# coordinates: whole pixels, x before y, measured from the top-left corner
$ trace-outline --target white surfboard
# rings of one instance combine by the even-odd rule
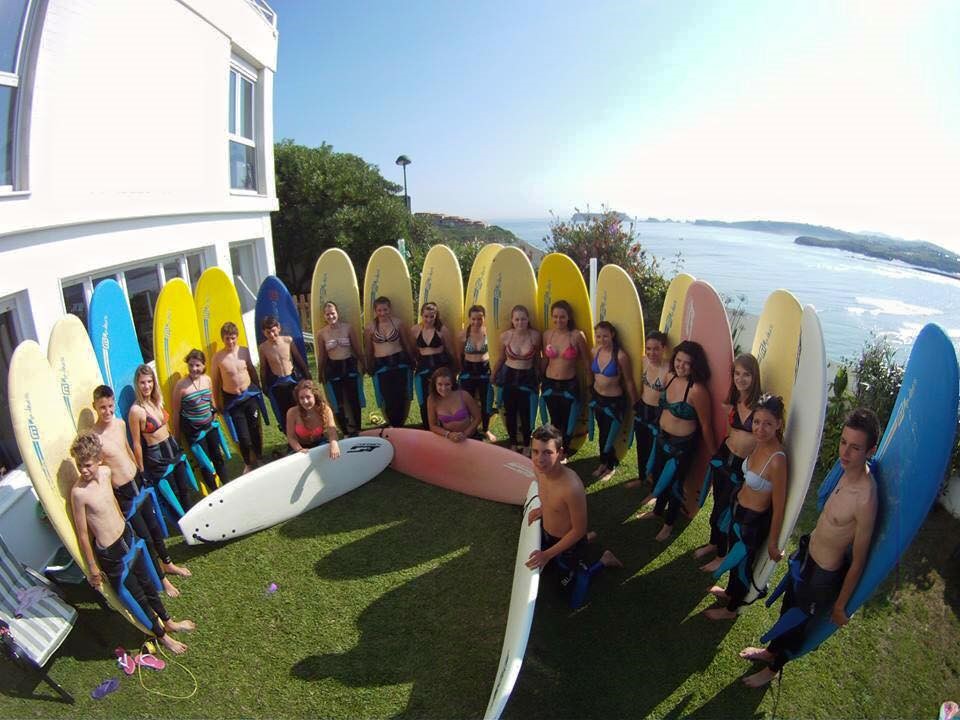
[[[263,466],[226,484],[194,505],[178,522],[187,544],[194,545],[209,542],[221,542],[270,527],[330,501],[366,483],[385,469],[393,457],[393,448],[389,442],[380,438],[358,437],[339,441],[341,456],[333,461],[329,456],[329,444],[314,448],[308,453],[295,453]]]
[[[497,720],[503,712],[520,672],[533,620],[539,584],[540,569],[532,570],[525,565],[532,551],[541,549],[541,522],[527,523],[527,517],[532,509],[540,507],[538,484],[535,480],[530,483],[521,523],[512,589],[504,640],[496,677],[484,716],[485,720]]]
[[[777,546],[784,552],[798,520],[809,488],[819,451],[827,402],[827,373],[825,350],[820,321],[813,306],[807,304],[802,315],[799,359],[786,426],[784,442],[788,460],[788,488],[783,522]],[[753,585],[749,589],[745,601],[749,604],[759,596],[757,588],[764,589],[776,565],[767,552],[767,542],[763,543],[757,555],[753,569]],[[741,611],[748,606],[743,604]]]

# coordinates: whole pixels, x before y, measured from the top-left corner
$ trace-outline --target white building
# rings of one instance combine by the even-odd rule
[[[193,284],[206,266],[221,265],[255,292],[263,277],[274,272],[270,212],[277,209],[273,165],[272,97],[278,38],[275,14],[263,0],[5,0],[0,3],[0,464],[9,469],[20,463],[7,409],[7,367],[17,342],[31,337],[44,346],[54,322],[67,311],[84,317],[93,288],[100,278],[115,277],[127,291],[146,360],[152,359],[152,314],[158,291],[166,279],[179,275]],[[0,487],[0,515],[21,497],[11,486],[25,481],[14,473]]]

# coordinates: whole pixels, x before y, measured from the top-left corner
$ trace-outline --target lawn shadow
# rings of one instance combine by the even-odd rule
[[[705,703],[694,711],[686,710],[675,717],[685,717],[712,720],[716,718],[737,718],[741,720],[758,720],[766,717],[766,713],[758,710],[767,693],[771,691],[779,694],[778,680],[763,689],[747,688],[739,677]],[[758,665],[748,672],[754,672],[762,667]],[[771,716],[776,717],[776,710]]]

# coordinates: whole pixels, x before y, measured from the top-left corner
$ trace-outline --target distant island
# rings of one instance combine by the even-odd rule
[[[612,211],[605,213],[577,212],[572,215],[570,223],[575,224],[583,224],[606,217],[609,214],[613,214],[622,222],[630,221],[632,218],[626,214],[621,212]]]
[[[909,241],[880,235],[851,233],[833,228],[802,223],[770,221],[751,221],[729,222],[706,220],[696,220],[694,224],[703,226],[726,227],[788,235],[796,235],[794,242],[801,245],[839,249],[888,261],[899,261],[921,269],[953,277],[960,278],[960,255],[929,242],[921,241]]]

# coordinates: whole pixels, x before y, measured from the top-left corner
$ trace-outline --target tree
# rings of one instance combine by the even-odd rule
[[[589,272],[589,260],[597,257],[599,267],[609,263],[617,264],[628,273],[634,281],[642,304],[645,326],[651,328],[658,328],[662,305],[669,283],[661,273],[658,262],[643,249],[635,233],[633,223],[623,221],[618,213],[605,208],[602,213],[589,215],[586,222],[573,223],[556,220],[551,226],[551,236],[545,239],[548,251],[564,253],[573,259],[586,277]]]
[[[326,142],[316,149],[298,145],[291,140],[284,140],[275,145],[275,166],[279,210],[271,216],[277,273],[293,293],[309,292],[315,261],[323,251],[332,247],[342,248],[352,259],[360,281],[368,258],[376,248],[409,234],[409,216],[399,193],[402,187],[382,177],[377,167],[352,154],[335,152]]]

